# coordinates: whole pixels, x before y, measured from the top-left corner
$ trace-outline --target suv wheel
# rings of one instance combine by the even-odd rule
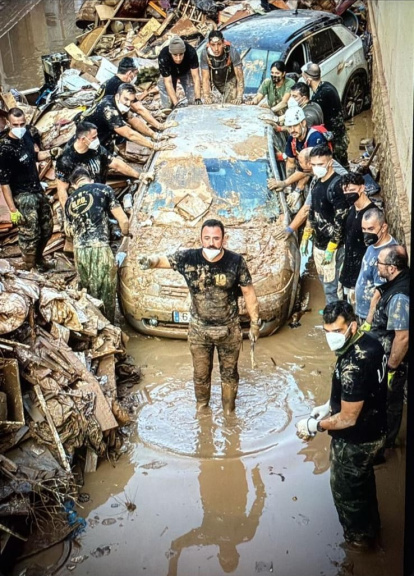
[[[342,104],[345,120],[361,113],[365,106],[365,102],[368,94],[368,85],[366,75],[362,72],[354,74],[349,80],[344,92]]]

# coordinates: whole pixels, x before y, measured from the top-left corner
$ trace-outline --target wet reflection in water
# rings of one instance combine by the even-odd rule
[[[245,544],[254,538],[264,506],[266,495],[265,488],[258,465],[249,471],[250,480],[249,484],[246,475],[246,468],[241,458],[240,439],[240,427],[236,426],[220,429],[222,425],[214,420],[212,412],[197,416],[198,426],[198,446],[204,454],[205,459],[200,461],[200,470],[198,478],[203,516],[200,526],[192,529],[172,541],[169,554],[168,576],[176,576],[180,556],[184,548],[211,546],[218,548],[217,557],[220,565],[225,573],[233,572],[237,569],[239,562],[238,546]],[[214,459],[217,444],[215,438],[225,435],[223,447],[223,458],[218,461]],[[254,497],[253,504],[247,509],[249,485],[253,485]]]

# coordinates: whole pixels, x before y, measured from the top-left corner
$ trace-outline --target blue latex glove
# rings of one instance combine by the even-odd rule
[[[115,261],[118,268],[120,268],[122,265],[126,257],[126,253],[124,252],[118,252],[115,257]]]

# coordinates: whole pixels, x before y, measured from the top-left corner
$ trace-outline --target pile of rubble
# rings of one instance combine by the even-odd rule
[[[59,261],[55,272],[42,275],[32,272],[15,271],[6,260],[0,260],[0,349],[2,354],[0,367],[0,555],[11,536],[24,543],[24,554],[55,543],[84,524],[73,509],[73,504],[78,502],[78,492],[83,483],[83,473],[96,470],[98,458],[116,459],[122,451],[123,439],[139,398],[130,394],[129,389],[140,380],[140,371],[125,353],[127,336],[103,316],[99,308],[102,303],[75,287],[75,271],[63,260]]]

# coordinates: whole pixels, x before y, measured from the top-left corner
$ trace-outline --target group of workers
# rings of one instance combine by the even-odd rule
[[[284,62],[276,61],[249,105],[258,105],[265,97],[273,116],[265,119],[287,136],[285,151],[279,151],[278,160],[286,160],[286,180],[268,179],[269,190],[285,190],[294,220],[277,237],[283,242],[304,228],[300,248],[303,257],[312,255],[324,289],[326,305],[322,312],[327,343],[337,356],[329,399],[297,424],[298,436],[308,438],[327,429],[331,437],[331,488],[347,543],[362,548],[374,542],[380,527],[373,466],[385,458],[384,449],[393,447],[400,427],[407,370],[409,295],[409,270],[406,250],[390,236],[384,215],[366,194],[364,176],[348,171],[348,140],[339,95],[332,84],[322,81],[319,65],[311,63],[304,67],[302,83],[287,77]],[[116,155],[119,144],[126,139],[148,150],[174,149],[173,133],[163,133],[177,123],[157,120],[139,100],[134,85],[138,69],[133,58],[122,58],[115,76],[103,84],[94,105],[80,117],[74,137],[61,149],[42,151],[31,133],[22,110],[13,107],[8,113],[9,132],[0,142],[0,183],[13,223],[17,225],[24,269],[46,270],[50,265],[42,255],[53,229],[51,208],[39,179],[36,162],[55,157],[59,199],[65,213],[65,232],[74,238],[74,255],[81,286],[103,302],[104,314],[114,322],[117,275],[116,262],[110,246],[109,217],[117,219],[123,237],[129,236],[128,218],[106,181],[108,167],[135,180],[152,177],[136,171]],[[237,300],[240,289],[250,318],[250,338],[254,343],[260,335],[260,309],[245,258],[224,248],[225,232],[222,222],[211,218],[202,224],[199,249],[181,250],[171,255],[142,255],[141,268],[172,268],[184,276],[191,295],[191,317],[188,337],[193,360],[196,407],[201,412],[209,406],[214,348],[218,353],[221,377],[223,413],[230,415],[235,408],[239,377],[237,364],[242,340]],[[195,48],[176,35],[159,54],[160,78],[158,84],[163,112],[184,104],[178,95],[178,80],[190,106],[211,103],[217,91],[222,102],[237,104],[243,103],[244,83],[241,56],[219,31],[213,30],[199,61]]]

